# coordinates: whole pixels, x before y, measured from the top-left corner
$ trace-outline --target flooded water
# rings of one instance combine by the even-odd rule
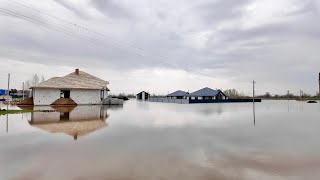
[[[255,114],[252,103],[208,104],[173,104],[141,102],[130,100],[121,107],[95,106],[80,106],[73,108],[67,108],[35,107],[35,110],[49,110],[53,112],[38,112],[0,116],[0,179],[80,179],[126,179],[130,180],[153,179],[182,179],[186,180],[203,179],[244,179],[248,180],[281,179],[301,179],[316,180],[320,179],[320,104],[309,104],[305,102],[289,101],[265,101],[255,104]]]

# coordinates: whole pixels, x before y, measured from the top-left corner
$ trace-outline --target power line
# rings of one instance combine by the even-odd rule
[[[95,39],[92,39],[82,35],[60,28],[56,26],[51,25],[47,23],[45,23],[41,21],[36,20],[27,16],[22,15],[20,14],[6,9],[0,8],[0,11],[7,14],[33,23],[44,26],[51,29],[76,37],[81,39],[86,40],[92,43],[100,45],[107,47],[112,47],[119,51],[123,53],[126,53],[130,55],[137,55],[141,57],[145,57],[143,55],[139,54],[133,54],[130,52],[128,52],[118,48],[111,45],[100,42]],[[165,63],[160,61],[152,60],[152,61],[164,64],[164,65],[168,65],[173,66],[175,65]]]
[[[6,9],[0,8],[0,9],[5,10],[1,12],[14,16],[18,18],[23,19],[36,24],[41,25],[54,30],[59,31],[72,36],[89,41],[92,43],[105,46],[111,47],[123,53],[125,53],[131,55],[137,55],[144,58],[145,60],[159,63],[163,65],[169,66],[189,72],[193,72],[193,74],[197,74],[202,76],[206,76],[211,78],[211,76],[206,74],[193,71],[189,69],[179,67],[175,65],[165,62],[157,60],[149,59],[145,59],[146,57],[141,54],[139,54],[135,52],[128,52],[111,45],[99,42],[97,39],[92,39],[82,35],[58,27],[29,17],[12,11]],[[76,24],[70,22],[54,16],[42,12],[30,7],[14,1],[10,0],[7,1],[9,1],[31,9],[38,12],[54,18],[58,20],[62,21],[71,25],[75,25],[80,28],[89,31],[87,28],[81,26],[77,26]],[[128,46],[132,47],[141,51],[145,51],[143,49],[135,47],[129,44],[119,41],[117,42],[124,44]],[[104,34],[93,31],[90,32],[92,32],[99,35],[107,37],[111,39],[114,39]],[[152,53],[156,55],[158,54]],[[9,12],[4,12],[7,11]]]
[[[15,1],[13,0],[7,0],[9,1],[16,4],[32,10],[42,14],[60,21],[65,23],[76,27],[83,30],[94,33],[95,34],[105,37],[118,43],[124,45],[128,47],[132,47],[132,48],[158,56],[159,56],[162,58],[168,59],[168,58],[158,53],[146,50],[142,48],[138,47],[135,46],[130,43],[127,43],[116,39],[109,35],[104,34],[106,33],[102,33],[95,31],[88,29],[90,28],[85,27],[64,19],[52,15],[39,10],[29,5],[29,6]]]

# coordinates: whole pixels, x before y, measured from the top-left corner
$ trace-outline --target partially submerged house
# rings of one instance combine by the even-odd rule
[[[189,93],[181,90],[178,90],[174,92],[167,95],[166,96],[167,98],[172,99],[187,99]]]
[[[136,95],[136,96],[138,100],[148,100],[150,96],[149,93],[148,93],[144,91],[141,92]]]
[[[149,102],[158,102],[177,103],[183,104],[196,103],[211,103],[232,102],[252,102],[252,100],[248,99],[229,99],[227,95],[220,90],[216,90],[206,87],[199,90],[189,94],[188,92],[183,91],[179,90],[174,92],[167,95],[166,98],[150,98]]]
[[[35,86],[31,87],[32,91],[33,103],[35,105],[50,105],[54,103],[61,98],[65,98],[69,100],[71,99],[78,105],[99,104],[107,95],[109,90],[107,86],[109,82],[101,79],[82,71],[79,71],[79,69],[75,69],[75,71],[65,76],[61,77],[54,77]]]
[[[227,100],[228,98],[229,97],[220,90],[216,90],[206,87],[204,88],[194,92],[187,95],[188,96],[190,100]]]

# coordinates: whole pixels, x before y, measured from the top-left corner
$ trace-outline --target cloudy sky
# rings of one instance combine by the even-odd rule
[[[214,88],[227,89],[234,88],[246,94],[251,94],[252,80],[256,80],[257,94],[263,94],[267,92],[285,94],[287,90],[296,94],[301,90],[314,95],[318,88],[317,79],[320,67],[320,0],[199,0],[195,1],[179,0],[161,0],[157,1],[139,0],[134,1],[122,0],[47,0],[43,1],[29,0],[1,0],[0,9],[0,88],[6,88],[6,73],[12,73],[12,87],[20,88],[23,81],[30,79],[33,74],[43,75],[46,79],[52,77],[65,75],[77,68],[109,81],[112,93],[124,92],[129,93],[135,93],[144,90],[154,93],[165,93],[179,89],[189,91],[193,91],[206,86]]]

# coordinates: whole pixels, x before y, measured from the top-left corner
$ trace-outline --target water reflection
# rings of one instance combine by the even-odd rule
[[[253,113],[254,125],[255,127],[256,121],[256,117],[255,106],[255,102],[253,102]]]
[[[51,133],[61,133],[66,134],[72,136],[76,141],[80,136],[84,136],[90,133],[98,130],[107,126],[106,120],[108,116],[107,111],[107,106],[83,106],[69,107],[71,106],[65,107],[51,107],[45,106],[47,107],[34,107],[35,112],[31,112],[31,118],[28,123],[33,127],[41,129]]]
[[[8,133],[9,129],[9,125],[8,122],[9,124],[8,119],[8,114],[6,114],[6,133]]]
[[[288,101],[265,101],[261,103],[207,104],[197,104],[193,105],[154,103],[143,104],[135,101],[129,101],[124,105],[124,109],[105,106],[65,108],[52,108],[53,112],[41,112],[27,113],[24,118],[30,121],[21,121],[21,115],[9,115],[10,130],[11,134],[0,134],[0,142],[6,145],[0,146],[0,179],[57,179],[128,179],[132,180],[149,179],[182,179],[187,180],[200,179],[246,179],[250,180],[259,179],[319,179],[320,160],[319,125],[319,106],[294,101],[290,101],[290,113],[287,113]],[[98,133],[75,143],[70,143],[72,137],[80,138],[81,131],[73,127],[92,120],[102,122],[95,126],[92,132],[100,128]],[[58,137],[43,131],[54,133],[65,133],[70,141],[65,141]],[[111,115],[106,115],[104,120],[99,117],[106,109]],[[72,126],[60,127],[72,122],[76,122]],[[299,105],[304,105],[304,110],[300,112]],[[5,116],[0,117],[0,123],[5,121]],[[44,129],[41,125],[47,126],[51,125],[49,129]],[[259,125],[252,127],[258,119]],[[110,126],[106,128],[105,118]],[[47,113],[51,116],[45,116],[41,113]],[[48,107],[37,107],[42,110]],[[73,116],[77,111],[78,117]]]

